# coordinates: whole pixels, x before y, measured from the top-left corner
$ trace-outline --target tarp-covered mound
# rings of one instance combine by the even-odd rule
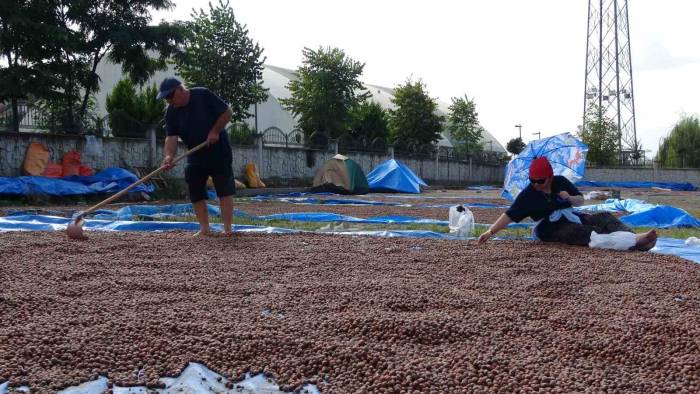
[[[367,179],[364,173],[359,165],[354,161],[342,155],[339,154],[328,160],[316,174],[313,181],[312,187],[312,191],[317,192],[331,192],[341,194],[366,194],[369,190]]]
[[[409,193],[421,193],[420,187],[428,185],[407,166],[398,160],[391,159],[374,168],[367,176],[369,187],[372,191],[383,191]]]
[[[67,196],[83,195],[105,193],[115,193],[125,188],[139,179],[136,175],[124,169],[115,167],[106,169],[92,176],[71,176],[60,178],[51,178],[39,176],[0,177],[0,195],[10,195],[19,196],[34,195]],[[151,193],[154,189],[153,185],[142,184],[133,189],[132,192],[142,192]]]

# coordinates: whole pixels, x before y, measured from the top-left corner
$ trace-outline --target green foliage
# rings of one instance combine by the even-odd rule
[[[350,122],[349,120],[350,136],[353,138],[358,139],[365,138],[369,143],[378,138],[386,143],[388,136],[388,114],[379,103],[372,101],[365,101],[350,108]]]
[[[482,128],[479,124],[475,103],[466,96],[462,97],[452,97],[452,103],[449,108],[448,123],[448,129],[453,139],[453,145],[455,150],[461,153],[473,153],[483,149],[479,143],[482,138]]]
[[[109,124],[113,135],[119,137],[142,138],[146,137],[146,132],[151,128],[155,128],[157,136],[164,137],[164,131],[161,122],[164,116],[165,108],[163,102],[155,99],[157,92],[155,85],[142,89],[137,95],[135,85],[128,77],[119,81],[106,99],[106,105],[109,116]]]
[[[508,142],[506,147],[507,151],[514,155],[518,155],[519,154],[524,150],[526,146],[520,137],[517,137],[512,139]]]
[[[661,165],[669,167],[691,167],[696,168],[700,167],[700,122],[697,116],[691,116],[683,115],[679,121],[664,140],[657,155],[657,159]]]
[[[244,122],[232,123],[228,129],[229,140],[232,145],[242,145],[246,146],[253,145],[254,143],[255,130]]]
[[[175,57],[176,70],[190,85],[206,87],[215,93],[228,103],[232,110],[232,121],[240,121],[251,116],[248,110],[252,105],[266,100],[267,94],[262,84],[262,74],[265,58],[262,57],[263,49],[249,37],[247,28],[236,21],[233,9],[229,5],[228,1],[224,2],[220,0],[216,8],[210,3],[208,13],[201,9],[192,13],[192,21],[187,24],[186,41],[183,52]]]
[[[355,92],[366,89],[359,80],[365,65],[350,58],[340,49],[327,47],[315,51],[304,47],[302,66],[297,70],[298,79],[290,81],[287,87],[291,93],[291,98],[279,100],[285,108],[298,118],[298,123],[309,141],[314,133],[324,134],[331,138],[337,138],[348,132],[351,109],[368,98],[370,94],[366,92],[359,94]]]
[[[396,105],[396,109],[389,110],[389,119],[390,141],[400,150],[425,153],[432,151],[434,144],[440,139],[444,117],[437,114],[437,101],[429,96],[422,81],[413,82],[409,78],[405,84],[397,87],[392,102]]]
[[[44,103],[46,107],[53,111],[49,116],[65,132],[83,132],[93,121],[90,112],[90,102],[100,83],[96,70],[99,63],[106,55],[114,63],[122,64],[122,70],[139,83],[143,83],[157,70],[165,68],[167,60],[175,50],[182,31],[179,24],[162,23],[158,26],[151,26],[150,9],[165,9],[173,6],[170,0],[93,1],[77,0],[3,0],[0,11],[0,63],[9,65],[0,67],[0,98],[8,98],[14,102],[19,98],[32,97]],[[150,58],[147,52],[158,53],[158,58]]]
[[[578,134],[582,141],[588,145],[587,162],[601,165],[610,165],[614,164],[618,161],[619,145],[619,141],[620,135],[616,123],[600,113],[599,107],[595,105],[591,105],[586,113],[583,127],[579,130]]]

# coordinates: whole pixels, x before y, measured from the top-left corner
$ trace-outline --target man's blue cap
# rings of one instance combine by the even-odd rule
[[[160,86],[159,92],[156,98],[158,100],[165,98],[176,88],[182,84],[177,78],[172,77],[168,77],[163,80]]]

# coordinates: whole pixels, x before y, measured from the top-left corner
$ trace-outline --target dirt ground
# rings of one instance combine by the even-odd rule
[[[0,234],[0,380],[14,385],[28,384],[34,392],[50,392],[106,374],[112,383],[156,385],[158,377],[178,374],[189,361],[198,361],[226,376],[239,377],[246,371],[267,373],[290,390],[308,380],[327,393],[364,392],[526,392],[699,392],[700,383],[700,265],[674,257],[640,252],[619,252],[514,241],[490,242],[481,248],[470,242],[337,236],[312,234],[278,235],[248,234],[195,240],[190,233],[92,233],[90,241],[69,241],[64,233],[16,232]]]

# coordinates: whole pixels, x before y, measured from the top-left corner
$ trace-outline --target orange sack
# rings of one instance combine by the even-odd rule
[[[63,172],[63,176],[81,175],[80,174],[81,157],[79,152],[74,150],[68,152],[63,156],[62,160]]]
[[[53,163],[48,163],[44,171],[41,175],[54,178],[62,177],[63,173],[63,167],[61,164]]]
[[[38,142],[32,142],[27,149],[22,168],[23,174],[33,176],[38,176],[43,174],[49,162],[49,150],[42,144]]]

